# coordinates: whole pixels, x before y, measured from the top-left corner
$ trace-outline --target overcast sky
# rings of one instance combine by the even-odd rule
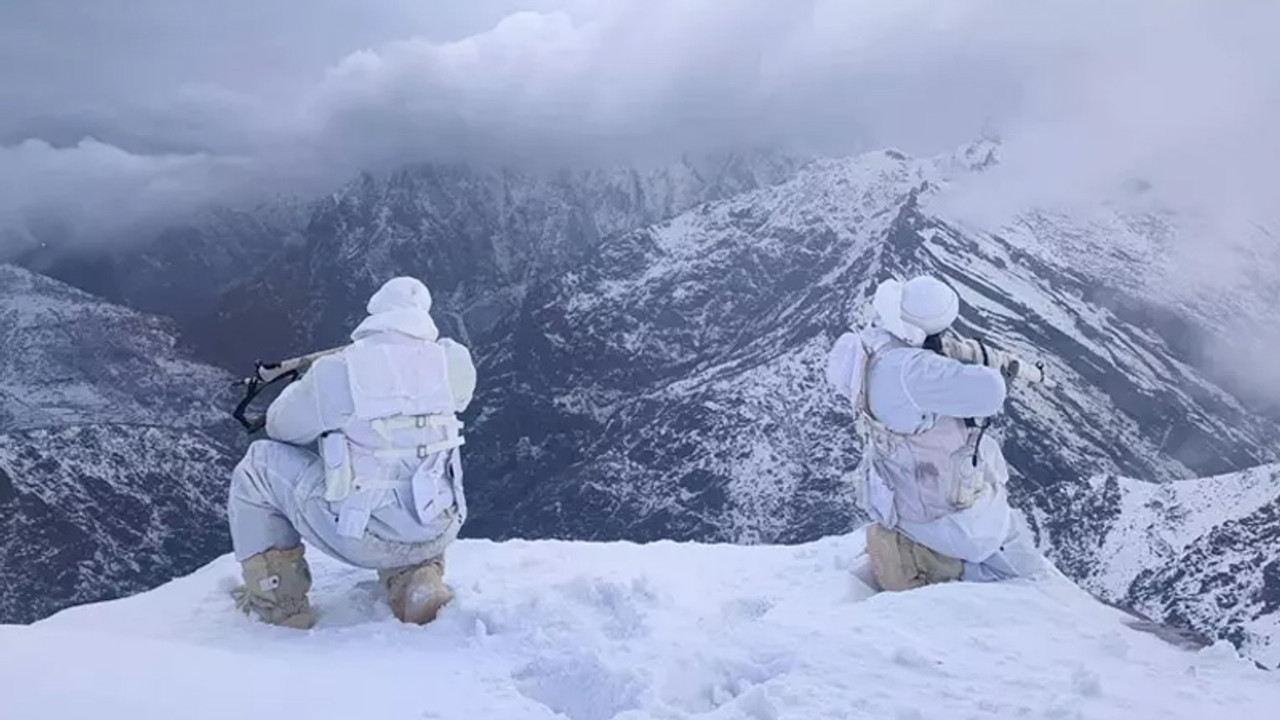
[[[107,234],[121,223],[214,200],[237,202],[275,192],[319,193],[365,169],[432,158],[468,158],[509,163],[610,162],[646,155],[764,143],[835,153],[888,144],[923,155],[998,130],[1014,150],[1006,195],[1021,202],[1086,191],[1138,174],[1158,176],[1187,203],[1220,194],[1242,217],[1274,210],[1280,51],[1272,50],[1280,3],[1246,0],[430,0],[4,0],[0,11],[0,222],[53,214],[81,235]]]

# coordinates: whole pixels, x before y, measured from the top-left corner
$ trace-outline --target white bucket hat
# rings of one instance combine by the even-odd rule
[[[931,276],[918,276],[904,283],[895,279],[886,280],[878,286],[873,302],[873,306],[882,326],[889,332],[910,345],[921,346],[927,336],[939,333],[951,326],[958,316],[959,308],[959,296],[953,289],[941,281]]]

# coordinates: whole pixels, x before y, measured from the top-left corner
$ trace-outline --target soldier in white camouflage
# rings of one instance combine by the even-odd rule
[[[921,276],[904,283],[891,279],[879,285],[874,301],[876,319],[869,328],[841,335],[830,355],[826,375],[837,391],[852,403],[863,445],[863,456],[856,473],[859,502],[875,522],[867,528],[867,549],[876,582],[885,590],[903,590],[946,581],[990,581],[1042,574],[1049,566],[1032,542],[1023,517],[1009,506],[1006,485],[1009,471],[997,440],[987,430],[984,420],[999,413],[1007,395],[1006,376],[1019,372],[1016,358],[991,353],[986,364],[962,362],[943,353],[943,333],[951,327],[959,313],[959,297],[953,289],[933,277]]]
[[[475,370],[468,349],[452,340],[441,339],[430,314],[431,296],[426,286],[414,278],[400,277],[388,281],[367,303],[368,317],[353,331],[351,345],[317,359],[299,380],[288,386],[268,408],[265,429],[269,439],[255,442],[232,474],[228,512],[235,555],[242,563],[244,584],[233,592],[238,607],[269,623],[298,628],[310,628],[317,619],[307,597],[312,581],[302,541],[350,565],[376,570],[387,592],[390,608],[401,621],[419,624],[431,621],[453,595],[443,580],[445,550],[455,540],[466,517],[460,454],[461,424],[455,416],[470,404],[475,385]]]

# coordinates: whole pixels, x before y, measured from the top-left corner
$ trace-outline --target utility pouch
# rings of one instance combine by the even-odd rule
[[[981,454],[982,430],[970,428],[966,443],[951,455],[952,481],[948,499],[953,506],[959,509],[965,509],[971,507],[988,487],[989,483],[986,477],[986,460]]]
[[[456,489],[448,477],[450,452],[441,452],[433,455],[430,460],[425,461],[418,467],[411,480],[412,495],[414,503],[414,510],[421,523],[429,523],[454,504]]]
[[[322,436],[320,443],[320,453],[324,465],[325,487],[324,499],[329,502],[341,502],[352,492],[354,481],[354,470],[346,437],[343,433],[333,432]]]

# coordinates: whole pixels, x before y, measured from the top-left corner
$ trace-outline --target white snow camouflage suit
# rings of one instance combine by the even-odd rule
[[[966,426],[963,418],[986,418],[998,413],[1007,393],[1003,376],[993,368],[965,364],[907,342],[881,326],[841,335],[829,356],[827,374],[836,391],[852,403],[863,441],[863,457],[855,473],[859,502],[877,524],[868,529],[869,548],[880,528],[892,530],[957,564],[951,580],[990,581],[1041,574],[1048,566],[1033,545],[1021,514],[1011,509],[1006,495],[1007,465],[994,436]],[[950,325],[950,318],[929,329],[938,331]],[[901,328],[893,317],[882,325]]]
[[[426,287],[412,278],[396,278],[386,283],[368,302],[369,315],[351,335],[353,343],[337,353],[319,358],[299,380],[288,386],[268,408],[266,430],[269,439],[255,442],[232,473],[228,512],[235,557],[244,564],[249,605],[267,622],[308,627],[314,619],[304,597],[311,580],[299,545],[302,539],[329,555],[354,566],[379,570],[397,615],[404,615],[395,595],[410,577],[405,573],[428,567],[438,575],[430,580],[439,587],[445,550],[456,538],[466,518],[457,414],[469,405],[475,384],[475,370],[466,347],[441,338],[430,315],[431,299]]]

